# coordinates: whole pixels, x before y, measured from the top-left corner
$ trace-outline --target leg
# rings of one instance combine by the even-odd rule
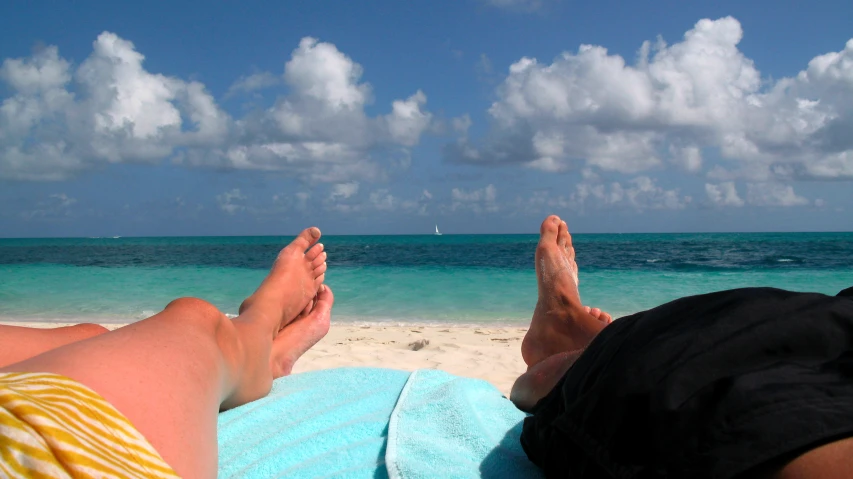
[[[597,308],[584,307],[580,300],[578,286],[578,271],[573,248],[566,224],[556,216],[548,216],[541,226],[539,243],[536,252],[536,270],[538,282],[539,296],[530,327],[522,343],[522,355],[528,367],[528,371],[520,377],[513,386],[510,397],[519,409],[529,410],[552,389],[590,342],[611,320],[610,316]]]
[[[780,469],[777,474],[770,476],[776,479],[807,479],[811,478],[840,479],[849,478],[853,469],[853,438],[845,438],[813,449],[801,455]]]
[[[549,217],[542,226],[542,233],[536,256],[537,275],[539,282],[539,301],[535,310],[530,328],[522,344],[522,353],[529,370],[518,378],[512,389],[511,399],[521,410],[529,410],[542,398],[548,394],[580,355],[592,339],[611,319],[608,315],[595,308],[582,308],[577,289],[577,267],[574,262],[574,253],[563,223],[557,217]],[[748,475],[750,477],[767,477],[775,479],[848,478],[853,467],[853,438],[843,438],[803,452],[795,457],[787,457],[785,464],[775,461]],[[565,251],[561,259],[558,248],[553,247],[555,234],[557,242]],[[591,321],[590,317],[601,321],[598,325]]]
[[[109,331],[104,327],[89,323],[48,329],[0,325],[0,368],[41,354],[50,350],[78,341],[99,335]]]
[[[294,342],[284,338],[287,327],[306,307],[324,280],[325,258],[321,245],[312,246],[320,236],[319,230],[313,228],[305,231],[280,253],[269,275],[241,309],[241,315],[232,321],[207,302],[189,298],[173,301],[159,314],[115,331],[63,346],[33,358],[8,366],[0,371],[51,372],[65,375],[95,390],[127,417],[181,477],[215,477],[217,464],[216,435],[216,417],[220,409],[236,406],[263,396],[268,392],[274,375],[281,371],[281,366],[273,367],[273,362],[283,357],[282,346]],[[331,292],[324,288],[317,296],[317,315],[331,308]],[[298,324],[303,329],[310,321]],[[299,320],[309,319],[310,313]]]

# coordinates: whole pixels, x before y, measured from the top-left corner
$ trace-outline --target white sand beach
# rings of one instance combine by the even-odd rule
[[[514,380],[527,369],[520,355],[521,341],[526,331],[524,327],[504,327],[388,325],[363,326],[333,323],[328,335],[299,360],[294,369],[294,374],[308,371],[340,367],[381,367],[408,370],[423,369],[440,369],[456,375],[482,379],[490,382],[508,397]],[[2,324],[43,328],[65,326],[73,323],[4,322]],[[107,329],[114,329],[123,325],[105,323]]]

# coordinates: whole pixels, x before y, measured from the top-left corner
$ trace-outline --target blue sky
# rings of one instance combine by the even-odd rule
[[[429,233],[437,222],[446,233],[533,233],[544,215],[560,213],[575,232],[853,230],[853,31],[849,23],[853,8],[845,2],[713,2],[572,2],[565,0],[461,0],[457,1],[293,2],[2,2],[0,16],[0,236],[80,236],[292,234],[311,222],[331,234]]]

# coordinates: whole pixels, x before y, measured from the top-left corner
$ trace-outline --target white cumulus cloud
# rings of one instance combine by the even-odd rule
[[[575,52],[565,52],[549,63],[526,57],[515,62],[496,91],[497,99],[488,110],[493,129],[477,146],[464,137],[446,147],[445,154],[452,161],[486,165],[517,164],[552,172],[588,166],[630,174],[671,164],[694,173],[708,166],[701,152],[710,148],[724,160],[724,165],[713,166],[715,178],[775,177],[783,173],[796,178],[853,178],[853,68],[853,39],[840,51],[817,56],[798,75],[774,81],[762,79],[759,69],[737,47],[744,33],[736,18],[702,19],[678,42],[668,46],[663,40],[643,43],[633,65],[601,46],[583,45]]]
[[[747,183],[747,200],[750,204],[758,206],[779,206],[783,207],[796,206],[800,206],[810,204],[809,200],[796,194],[791,185],[786,185],[775,183]]]
[[[58,207],[65,208],[69,207],[77,202],[76,199],[68,196],[64,193],[57,194],[53,194],[49,197],[58,201]]]
[[[738,194],[735,184],[732,182],[724,182],[719,184],[705,184],[705,191],[709,201],[714,205],[740,207],[744,205],[744,201]]]
[[[692,197],[680,194],[680,189],[666,189],[657,185],[653,179],[645,176],[640,176],[627,181],[624,185],[618,181],[607,184],[601,183],[583,182],[576,185],[575,190],[570,196],[568,202],[577,209],[583,209],[587,206],[599,207],[606,206],[627,206],[639,211],[652,209],[657,210],[665,209],[676,210],[682,209],[692,202]]]
[[[422,106],[426,103],[426,97],[420,90],[407,99],[394,101],[392,107],[392,113],[385,117],[388,131],[392,140],[397,143],[407,146],[413,146],[417,144],[422,133],[429,125],[431,121],[431,114],[422,110]]]
[[[245,210],[245,203],[246,197],[241,193],[240,189],[236,189],[236,188],[216,196],[216,199],[220,209],[230,215],[232,215],[240,211]]]
[[[369,198],[370,202],[374,208],[380,211],[392,211],[397,205],[397,199],[385,189],[381,189],[370,193]]]
[[[250,92],[260,90],[279,84],[282,80],[275,75],[269,72],[260,72],[246,76],[242,76],[230,86],[226,95],[229,96],[241,92]]]
[[[484,212],[495,212],[499,210],[497,202],[497,189],[492,183],[481,189],[468,190],[457,188],[453,188],[451,192],[451,210],[454,211],[461,209],[469,209],[477,213]]]
[[[342,183],[333,185],[331,189],[330,195],[330,199],[334,200],[338,198],[347,199],[351,197],[356,194],[359,190],[359,182],[349,182],[347,183]]]
[[[173,161],[190,166],[284,171],[291,176],[314,181],[339,183],[361,178],[378,178],[384,175],[383,163],[372,154],[389,146],[406,149],[417,144],[433,119],[425,108],[427,97],[420,89],[408,98],[393,101],[388,115],[368,116],[364,109],[372,100],[370,85],[361,81],[362,67],[331,44],[305,37],[291,54],[280,80],[267,72],[240,78],[230,91],[252,91],[281,81],[289,87],[289,94],[278,99],[273,106],[234,119],[222,109],[202,83],[150,72],[144,68],[145,57],[127,40],[106,31],[95,40],[92,53],[75,69],[53,46],[42,49],[29,58],[4,60],[0,69],[0,78],[12,93],[0,103],[0,177],[10,179],[61,180],[79,171],[111,163]]]

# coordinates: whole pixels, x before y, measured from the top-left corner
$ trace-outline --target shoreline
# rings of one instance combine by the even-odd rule
[[[406,324],[357,324],[333,322],[328,334],[296,363],[293,374],[316,370],[343,367],[373,367],[401,369],[411,371],[418,369],[440,369],[455,375],[486,380],[492,384],[503,394],[508,397],[514,380],[527,369],[521,357],[521,341],[528,327],[514,326],[449,325],[445,326]],[[12,321],[0,319],[0,324],[29,327],[48,328],[74,325],[78,322],[44,322]],[[94,322],[111,330],[129,324],[92,321],[86,322]]]
[[[333,313],[332,326],[351,327],[379,327],[462,328],[502,328],[506,329],[521,328],[526,329],[530,322],[530,315],[525,318],[472,320],[464,321],[449,321],[438,319],[433,320],[425,319],[399,319],[380,317],[348,316],[337,315]],[[40,327],[64,326],[82,323],[90,323],[105,325],[123,326],[146,319],[160,311],[146,311],[145,315],[137,317],[126,317],[109,315],[87,316],[66,316],[60,315],[52,316],[0,315],[0,324]],[[226,317],[232,319],[238,317],[237,313],[224,313]]]

